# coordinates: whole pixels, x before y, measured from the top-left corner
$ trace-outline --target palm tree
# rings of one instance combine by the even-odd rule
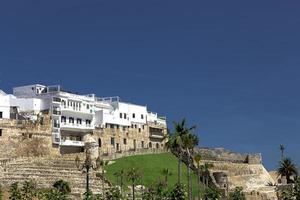
[[[293,180],[291,179],[292,175],[294,178],[298,176],[298,172],[297,167],[292,161],[290,158],[283,158],[279,163],[280,165],[278,169],[277,170],[277,174],[281,176],[285,176],[287,180],[287,183],[293,183]]]
[[[174,134],[170,135],[169,134],[169,138],[166,144],[167,149],[170,149],[178,158],[178,184],[182,183],[181,182],[181,171],[183,151],[183,142],[182,140],[183,136],[189,134],[190,131],[196,128],[195,126],[190,127],[190,128],[186,126],[186,120],[182,118],[181,122],[173,122],[174,126],[174,130],[175,130]]]
[[[168,177],[172,175],[172,174],[168,168],[164,168],[162,172],[162,174],[163,174],[165,178],[164,183],[165,181],[165,185],[167,188],[168,184]]]
[[[187,156],[187,169],[188,187],[188,199],[191,200],[192,200],[192,186],[191,169],[191,165],[193,161],[192,156],[193,150],[196,145],[198,145],[198,141],[199,141],[197,136],[188,132],[188,133],[182,136],[183,147],[185,152]]]
[[[279,148],[281,152],[281,159],[283,159],[284,155],[285,146],[282,144],[281,143]]]
[[[102,180],[102,195],[104,199],[105,195],[105,190],[104,183],[105,179],[104,181],[105,168],[104,170],[105,166],[107,166],[109,162],[110,161],[101,160],[100,163],[101,168]]]
[[[203,183],[207,188],[208,186],[210,172],[209,171],[213,166],[213,164],[209,163],[205,163],[205,164],[200,166],[200,172],[202,175],[203,179]]]
[[[140,172],[137,169],[133,168],[131,169],[127,172],[127,174],[128,180],[131,181],[132,187],[132,192],[133,200],[135,200],[135,186],[136,182],[141,176]]]
[[[199,153],[194,156],[194,160],[196,164],[197,170],[197,175],[198,191],[198,199],[200,200],[201,196],[200,198],[200,164],[202,157]]]

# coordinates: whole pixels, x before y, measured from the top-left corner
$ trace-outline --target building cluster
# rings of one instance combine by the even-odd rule
[[[167,128],[166,117],[158,117],[157,113],[149,112],[146,106],[139,105],[123,102],[118,97],[98,98],[95,94],[81,95],[63,90],[60,85],[50,86],[35,84],[13,88],[13,94],[7,94],[0,90],[0,118],[14,120],[29,120],[33,121],[38,120],[41,115],[48,112],[51,123],[51,134],[52,146],[59,149],[61,153],[68,153],[79,152],[83,150],[85,137],[88,135],[92,136],[101,150],[108,153],[114,151],[126,151],[147,148],[163,148]],[[3,133],[0,126],[0,140]]]

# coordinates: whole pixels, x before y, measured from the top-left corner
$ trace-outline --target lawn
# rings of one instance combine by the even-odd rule
[[[161,154],[141,155],[136,156],[127,157],[115,160],[115,163],[109,165],[104,169],[107,171],[106,176],[111,183],[116,184],[117,182],[117,177],[113,174],[122,169],[126,171],[132,168],[136,168],[143,172],[143,185],[150,186],[159,181],[157,180],[164,180],[164,176],[162,174],[163,168],[168,168],[172,174],[168,180],[168,186],[171,187],[175,185],[177,181],[177,171],[178,161],[176,157],[170,153],[165,153]],[[187,183],[187,168],[183,163],[182,168],[182,182],[186,187]],[[193,190],[193,194],[196,195],[197,193],[197,177],[193,174],[192,178]]]

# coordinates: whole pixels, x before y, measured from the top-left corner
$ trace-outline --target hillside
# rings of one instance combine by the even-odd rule
[[[117,182],[117,177],[113,174],[121,169],[127,170],[134,167],[142,171],[144,176],[143,179],[143,185],[150,186],[157,182],[159,179],[163,180],[162,172],[164,168],[168,168],[172,174],[169,178],[169,188],[175,185],[177,181],[177,170],[178,162],[177,158],[170,153],[162,153],[164,154],[141,155],[117,159],[114,163],[107,166],[106,169],[107,173],[106,178],[115,185]],[[187,168],[183,163],[182,168],[182,181],[184,185],[187,185]],[[196,175],[193,174],[193,194],[196,195],[197,193],[197,180]]]

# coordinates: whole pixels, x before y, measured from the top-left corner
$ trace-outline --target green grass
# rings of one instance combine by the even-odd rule
[[[177,183],[178,159],[170,153],[164,153],[162,154],[140,155],[137,156],[127,157],[115,160],[115,163],[109,165],[104,169],[107,171],[106,176],[111,183],[117,184],[117,177],[113,174],[122,169],[126,171],[132,168],[136,168],[143,172],[143,185],[150,186],[159,181],[157,180],[164,180],[164,176],[162,174],[163,168],[168,168],[172,175],[168,179],[168,186],[172,187]],[[182,176],[181,180],[184,185],[187,186],[187,167],[182,163]],[[193,191],[193,195],[197,195],[197,177],[193,173],[192,177]]]

